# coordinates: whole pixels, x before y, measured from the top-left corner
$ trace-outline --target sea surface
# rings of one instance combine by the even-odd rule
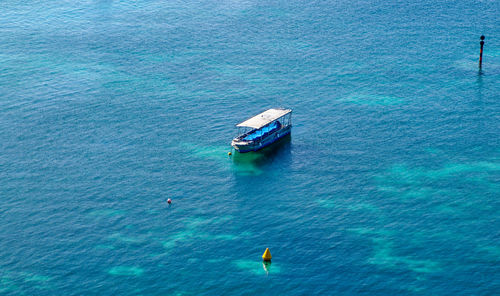
[[[127,0],[37,1],[1,0],[0,5],[0,295],[500,295],[500,0],[351,1],[245,0],[193,1]],[[228,156],[236,124],[267,108],[292,107],[294,127],[290,138],[263,152]],[[478,71],[479,36],[486,35],[482,71]],[[274,257],[270,266],[263,266],[261,256],[267,247]]]

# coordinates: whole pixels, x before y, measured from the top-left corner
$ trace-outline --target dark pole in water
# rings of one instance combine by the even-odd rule
[[[481,35],[480,40],[481,38],[480,45],[480,52],[479,65],[479,69],[483,68],[482,67],[482,61],[483,49],[485,36],[483,35]]]

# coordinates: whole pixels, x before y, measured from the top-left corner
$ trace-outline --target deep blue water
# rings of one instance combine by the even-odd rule
[[[495,0],[457,1],[247,1],[241,0],[204,1],[31,1],[3,0],[0,9],[0,295],[500,295],[500,2]],[[280,106],[294,108],[292,139],[261,153],[228,156],[235,124],[265,109]],[[478,72],[479,35],[486,35],[483,72]],[[267,273],[263,268],[260,256],[268,246],[274,259]]]

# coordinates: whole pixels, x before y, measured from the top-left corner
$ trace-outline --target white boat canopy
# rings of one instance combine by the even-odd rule
[[[283,116],[293,111],[290,109],[269,109],[265,111],[236,125],[238,127],[249,127],[253,128],[258,129]]]

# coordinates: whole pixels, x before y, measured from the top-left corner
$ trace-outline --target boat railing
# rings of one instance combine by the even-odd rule
[[[258,143],[262,141],[264,139],[274,134],[275,135],[281,130],[284,128],[286,128],[288,126],[280,125],[277,129],[271,130],[262,134],[263,135],[258,135],[257,137],[251,140],[246,140],[245,137],[249,134],[251,133],[246,133],[238,137],[237,139],[241,141],[244,141],[251,144],[254,143]]]
[[[246,132],[236,137],[236,139],[240,141],[244,141],[250,144],[253,143],[258,143],[260,142],[269,136],[276,133],[285,128],[288,128],[291,124],[290,116],[288,114],[275,120],[258,129],[253,129]],[[250,138],[249,136],[253,134],[256,134]],[[244,139],[248,137],[251,139]],[[265,132],[262,133],[263,129]],[[288,119],[286,116],[288,115]]]

